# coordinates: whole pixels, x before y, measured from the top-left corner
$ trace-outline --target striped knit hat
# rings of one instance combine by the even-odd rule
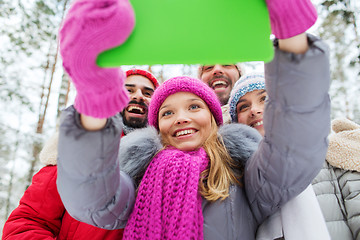
[[[251,92],[255,90],[261,90],[265,89],[265,81],[264,74],[262,73],[251,73],[243,76],[236,82],[231,92],[229,100],[229,111],[233,122],[237,122],[236,106],[240,98],[246,94],[246,93]]]
[[[157,80],[154,75],[147,71],[140,69],[131,69],[127,71],[126,72],[126,77],[133,75],[139,75],[143,76],[147,78],[154,84],[154,85],[156,89],[159,85],[158,81]]]
[[[178,92],[189,92],[194,94],[198,96],[206,103],[214,117],[216,122],[218,126],[223,124],[222,112],[220,103],[216,95],[212,89],[206,84],[201,81],[201,80],[185,76],[181,76],[172,78],[166,81],[157,88],[154,93],[151,99],[149,106],[148,120],[149,124],[153,126],[158,129],[158,115],[159,109],[167,97]]]

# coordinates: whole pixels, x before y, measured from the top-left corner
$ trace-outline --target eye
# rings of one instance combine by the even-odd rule
[[[262,96],[260,99],[260,102],[264,102],[266,100],[266,96]]]
[[[127,89],[129,93],[133,93],[133,90],[131,88],[127,88]]]
[[[203,71],[211,71],[212,70],[214,66],[213,65],[211,66],[205,66],[203,67]]]
[[[194,104],[190,105],[189,109],[191,110],[195,110],[200,108],[201,107],[197,104]]]
[[[142,94],[147,97],[152,97],[152,95],[153,93],[149,91],[146,91]]]
[[[249,107],[249,105],[247,104],[241,104],[243,105],[239,105],[238,108],[237,112],[245,112]]]
[[[168,111],[164,111],[161,115],[163,117],[169,116],[169,115],[173,114],[173,112],[169,110]]]

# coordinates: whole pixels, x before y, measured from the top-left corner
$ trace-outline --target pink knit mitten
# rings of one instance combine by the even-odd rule
[[[101,68],[96,65],[96,59],[99,53],[124,43],[133,30],[135,20],[133,9],[128,0],[75,0],[68,13],[59,34],[60,38],[60,50],[62,57],[64,67],[74,83],[77,93],[74,105],[78,112],[97,118],[107,118],[121,111],[128,104],[128,92],[124,86],[125,75],[120,68]]]
[[[276,37],[280,39],[284,39],[289,38],[295,36],[304,32],[312,26],[315,22],[317,18],[317,14],[316,10],[310,0],[266,0],[267,5],[270,17],[272,32]]]

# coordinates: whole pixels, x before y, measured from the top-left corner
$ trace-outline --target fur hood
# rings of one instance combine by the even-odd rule
[[[163,148],[159,135],[156,129],[152,127],[149,127],[136,130],[121,138],[119,156],[120,165],[121,169],[132,177],[137,184],[140,180],[145,172],[147,166],[156,153]],[[222,138],[226,147],[229,152],[230,156],[242,166],[245,166],[246,162],[258,147],[258,145],[262,137],[257,130],[243,124],[232,123],[224,125],[219,128],[219,134]],[[40,161],[45,165],[56,165],[57,159],[57,153],[58,133],[56,133],[48,141],[40,153]]]
[[[120,163],[120,167],[124,172],[128,173],[135,182],[137,186],[145,172],[147,166],[158,151],[159,151],[164,147],[161,143],[160,137],[156,129],[152,127],[147,127],[147,128],[135,130],[121,139],[119,155]],[[262,137],[257,130],[242,124],[228,124],[220,127],[219,132],[231,157],[242,166],[245,166],[246,162],[258,147],[258,145]]]
[[[57,163],[57,159],[58,151],[57,147],[58,145],[58,141],[59,133],[57,132],[51,136],[48,141],[47,141],[39,154],[39,159],[42,164],[47,165],[56,165]]]

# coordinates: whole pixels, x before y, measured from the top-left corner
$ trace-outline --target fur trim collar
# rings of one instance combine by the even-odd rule
[[[136,130],[125,136],[121,140],[119,155],[120,163],[120,169],[129,174],[135,182],[137,187],[143,176],[148,165],[157,152],[163,149],[159,135],[156,129],[152,127],[147,127],[147,128]],[[219,133],[223,140],[226,147],[229,152],[230,156],[242,166],[245,166],[246,162],[258,147],[258,145],[262,137],[257,130],[242,124],[227,124],[219,128]]]
[[[42,164],[47,165],[56,165],[57,163],[58,148],[57,150],[58,143],[58,140],[59,134],[57,131],[55,134],[50,137],[50,138],[45,144],[39,155],[39,159]]]
[[[152,127],[149,127],[135,130],[122,138],[120,143],[119,156],[120,166],[122,170],[130,175],[136,183],[139,183],[145,171],[147,166],[156,153],[163,148],[159,135],[156,129]],[[233,123],[221,126],[219,130],[219,134],[222,138],[226,147],[229,152],[230,156],[242,166],[245,166],[246,162],[257,148],[262,136],[254,129],[242,124]],[[58,132],[52,136],[44,146],[40,154],[40,160],[43,165],[56,165],[57,161]]]
[[[360,172],[360,125],[347,119],[343,118],[344,119],[336,119],[332,121],[332,127],[333,133],[329,137],[329,145],[327,154],[326,159],[329,163],[331,165],[338,168]]]

